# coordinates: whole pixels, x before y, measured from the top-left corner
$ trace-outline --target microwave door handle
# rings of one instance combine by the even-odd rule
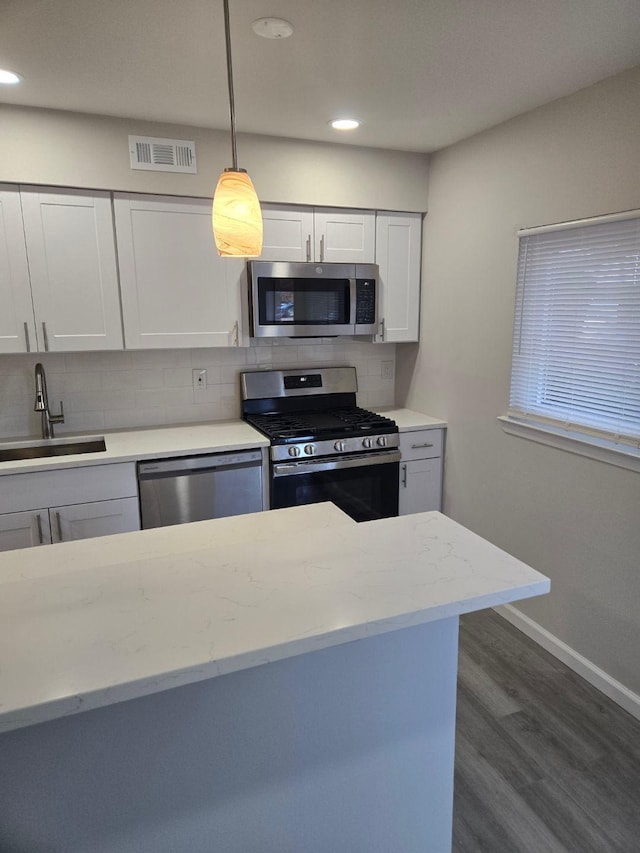
[[[356,279],[349,279],[350,295],[350,325],[352,328],[351,334],[356,335],[356,321],[357,299],[357,288]]]

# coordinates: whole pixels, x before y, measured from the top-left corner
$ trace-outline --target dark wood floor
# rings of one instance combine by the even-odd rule
[[[640,723],[498,615],[489,610],[461,617],[453,853],[638,853],[640,849]]]

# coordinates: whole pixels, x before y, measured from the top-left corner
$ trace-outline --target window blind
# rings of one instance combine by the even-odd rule
[[[520,237],[511,378],[510,415],[581,431],[636,445],[640,444],[640,217],[630,213],[631,218],[607,217],[581,225],[530,230]]]

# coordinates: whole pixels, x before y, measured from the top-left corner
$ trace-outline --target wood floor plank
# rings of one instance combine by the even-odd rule
[[[454,853],[560,853],[640,853],[640,723],[497,614],[487,611],[461,617],[454,817]]]
[[[458,731],[474,745],[480,755],[491,764],[504,780],[517,790],[543,778],[545,774],[543,765],[527,751],[523,750],[519,743],[505,731],[500,718],[493,717],[475,695],[468,692],[464,683],[460,683],[458,689],[458,706],[457,715]]]
[[[459,653],[458,670],[458,681],[485,706],[489,714],[498,718],[522,710],[522,706],[497,683],[489,677],[487,673],[470,655],[465,649],[461,648]]]
[[[528,805],[519,794],[480,754],[473,744],[461,734],[457,743],[458,764],[457,769],[457,780],[475,793],[475,799],[481,803],[480,823],[473,827],[476,837],[482,837],[484,821],[490,820],[491,824],[498,824],[502,833],[507,840],[503,849],[515,853],[523,853],[534,850],[538,853],[567,853],[567,849],[554,834],[552,830]],[[465,820],[469,821],[469,814],[464,814]],[[459,808],[464,806],[459,803]]]

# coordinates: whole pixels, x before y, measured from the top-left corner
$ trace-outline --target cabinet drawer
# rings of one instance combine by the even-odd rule
[[[116,463],[95,466],[79,467],[13,474],[0,477],[0,513],[16,512],[33,509],[137,496],[137,485],[135,463]]]
[[[443,429],[429,429],[416,431],[400,433],[400,446],[402,461],[410,461],[414,459],[422,459],[442,456],[443,442]]]

